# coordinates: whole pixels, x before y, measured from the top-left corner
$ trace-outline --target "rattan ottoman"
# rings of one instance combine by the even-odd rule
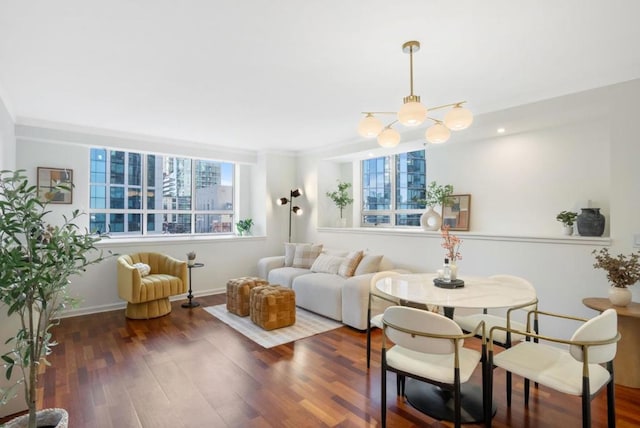
[[[266,330],[271,330],[292,325],[295,323],[296,316],[295,293],[292,289],[277,285],[266,285],[256,287],[251,290],[250,299],[251,310],[250,311],[251,320],[257,325]]]
[[[250,292],[254,287],[268,284],[268,281],[258,277],[242,277],[231,279],[227,282],[227,298],[226,307],[228,311],[239,316],[248,316],[250,313]]]

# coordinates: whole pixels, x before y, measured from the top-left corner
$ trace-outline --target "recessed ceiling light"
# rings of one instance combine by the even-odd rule
[[[497,133],[501,134],[505,133],[506,129],[505,131],[505,128],[501,128],[503,127],[497,129]]]

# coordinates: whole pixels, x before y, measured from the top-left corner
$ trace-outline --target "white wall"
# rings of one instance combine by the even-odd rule
[[[472,193],[471,232],[454,232],[464,240],[459,268],[462,275],[508,273],[528,278],[536,287],[544,308],[588,317],[595,313],[581,304],[582,297],[607,296],[608,287],[604,271],[593,269],[592,249],[610,245],[615,253],[632,251],[632,235],[640,232],[640,174],[633,163],[640,158],[640,146],[634,124],[640,110],[632,101],[640,95],[640,79],[611,87],[598,89],[477,117],[471,128],[454,135],[448,144],[427,147],[427,180],[453,184],[457,193]],[[335,160],[336,152],[329,150],[319,156],[306,156],[300,162],[305,172],[301,177],[320,175],[322,179],[305,181],[305,187],[316,188],[316,195],[309,194],[309,200],[317,201],[318,218],[310,216],[311,223],[306,228],[305,240],[341,248],[363,248],[389,256],[398,265],[416,271],[433,271],[441,265],[443,257],[440,234],[415,231],[343,230],[321,228],[329,224],[324,213],[326,206],[325,185],[336,178],[325,176],[327,160]],[[558,212],[586,207],[588,200],[606,216],[605,238],[562,237],[561,224],[554,219]],[[503,137],[494,132],[502,125],[508,130]],[[632,289],[636,302],[640,297],[640,291],[637,286]],[[357,150],[361,159],[372,150],[368,149]],[[341,151],[339,159],[344,162],[348,157]],[[414,135],[402,136],[409,142]],[[419,148],[415,142],[404,143]]]
[[[10,170],[15,168],[15,161],[16,153],[15,130],[14,121],[9,109],[5,104],[5,102],[0,96],[0,170]]]

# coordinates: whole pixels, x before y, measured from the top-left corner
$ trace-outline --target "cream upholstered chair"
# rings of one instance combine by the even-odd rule
[[[128,301],[125,314],[127,318],[136,319],[146,319],[159,317],[171,313],[171,306],[169,296],[186,293],[188,285],[187,262],[179,260],[164,254],[149,252],[143,252],[127,255],[121,255],[117,260],[118,290],[119,298]]]
[[[371,328],[378,328],[382,329],[383,325],[382,321],[384,309],[389,306],[394,305],[399,305],[400,303],[398,299],[390,295],[384,293],[376,288],[376,283],[384,278],[398,276],[399,272],[387,271],[381,271],[373,275],[370,282],[370,287],[368,300],[367,319],[367,339],[366,348],[367,368],[370,368],[371,342]],[[378,314],[372,316],[375,310]]]
[[[386,371],[392,371],[402,378],[403,385],[406,376],[441,387],[452,391],[454,399],[454,419],[455,427],[461,427],[461,384],[467,382],[478,365],[482,360],[483,396],[485,417],[492,407],[487,405],[486,400],[488,393],[485,380],[487,369],[485,354],[487,341],[482,340],[482,352],[463,347],[464,339],[484,332],[484,324],[481,322],[472,333],[464,334],[459,326],[449,318],[434,312],[403,306],[393,306],[386,309],[383,316],[383,330],[381,388],[381,425],[386,427]],[[387,350],[387,339],[395,344]]]
[[[589,320],[541,311],[531,311],[527,323],[529,327],[532,313],[548,316],[585,322],[574,333],[569,340],[537,334],[532,332],[512,330],[511,333],[524,335],[527,339],[499,353],[494,356],[493,343],[489,341],[489,363],[504,369],[509,373],[514,373],[524,377],[524,394],[525,406],[528,406],[530,380],[564,393],[582,397],[582,405],[583,427],[591,427],[590,401],[605,385],[607,390],[608,427],[615,427],[614,384],[613,361],[620,336],[617,330],[617,315],[615,309],[609,309]],[[492,327],[490,337],[500,331],[507,332],[505,327]],[[569,345],[569,349],[564,349],[544,343],[549,342]],[[493,372],[489,372],[489,398],[492,394],[491,388]],[[540,339],[538,343],[530,341],[531,338]],[[511,389],[506,394],[511,395]]]

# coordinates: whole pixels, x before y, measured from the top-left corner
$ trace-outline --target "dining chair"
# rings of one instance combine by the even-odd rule
[[[528,329],[520,330],[511,329],[511,333],[525,336],[526,340],[500,352],[494,356],[494,345],[491,340],[498,332],[507,333],[509,329],[498,326],[492,328],[490,332],[488,364],[503,368],[508,373],[514,373],[524,378],[524,405],[528,406],[530,380],[564,393],[582,397],[582,412],[583,428],[591,427],[591,419],[590,402],[605,385],[607,391],[608,427],[615,427],[614,383],[613,360],[615,356],[620,335],[617,329],[617,315],[615,309],[607,309],[601,314],[588,320],[581,318],[541,311],[531,311],[527,318],[527,327],[530,323],[533,314],[582,322],[569,340],[532,332]],[[489,370],[488,395],[492,398],[493,371]],[[544,342],[568,345],[568,349],[552,346]],[[538,339],[540,342],[532,342],[531,339]],[[489,418],[487,426],[492,426]],[[506,393],[511,396],[511,389]]]
[[[451,392],[454,398],[454,423],[456,428],[461,426],[461,384],[467,382],[480,362],[482,362],[483,407],[486,419],[491,407],[487,405],[488,392],[486,378],[487,367],[486,360],[486,340],[482,340],[482,352],[463,347],[464,340],[482,332],[485,326],[482,322],[470,333],[465,334],[454,321],[438,313],[404,306],[391,306],[384,311],[383,318],[381,389],[381,425],[386,427],[386,375],[388,371],[394,372],[403,379],[408,377],[435,385]],[[393,346],[387,349],[387,340],[393,342]]]
[[[394,305],[400,305],[400,302],[398,298],[382,292],[376,286],[377,282],[383,279],[400,275],[400,273],[392,271],[381,271],[373,275],[371,279],[368,299],[367,318],[367,339],[366,348],[367,368],[370,368],[371,342],[371,328],[378,328],[382,329],[383,326],[382,321],[384,309],[389,306]],[[372,316],[374,310],[379,313]]]
[[[498,326],[505,327],[507,331],[496,330],[493,339],[493,343],[504,348],[509,348],[512,344],[523,340],[525,336],[510,332],[511,329],[518,330],[526,330],[525,321],[526,315],[529,311],[538,309],[538,301],[537,298],[533,301],[525,304],[512,307],[508,309],[505,316],[489,313],[485,307],[481,312],[464,315],[454,315],[454,321],[466,332],[472,331],[478,323],[484,322],[486,331],[490,331],[493,327]],[[535,289],[531,283],[523,278],[511,275],[502,274],[490,276],[490,280],[496,281],[508,286],[512,284],[526,288],[536,293]],[[506,383],[507,392],[511,390],[512,380],[510,374],[507,374]],[[535,316],[533,324],[533,331],[538,333],[538,317]],[[521,320],[514,319],[514,316],[517,311],[523,313]],[[508,392],[507,397],[508,405],[511,405],[511,396]]]

